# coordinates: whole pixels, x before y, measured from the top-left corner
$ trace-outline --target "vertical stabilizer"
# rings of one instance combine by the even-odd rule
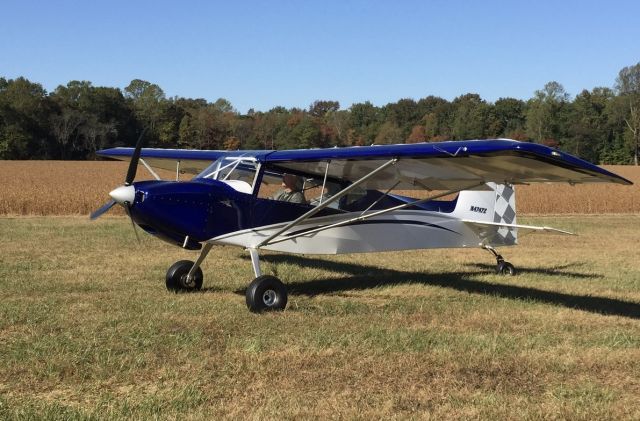
[[[516,217],[515,192],[513,185],[502,184],[487,183],[488,190],[480,191],[461,191],[459,195],[453,216],[461,219],[502,224],[517,224]],[[488,232],[484,235],[488,244],[495,245],[513,245],[517,243],[517,228],[512,228],[493,226],[495,227],[487,227]]]

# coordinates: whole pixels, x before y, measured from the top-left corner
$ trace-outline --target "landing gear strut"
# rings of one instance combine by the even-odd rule
[[[277,277],[269,275],[262,275],[260,267],[258,251],[255,249],[248,249],[250,253],[253,267],[256,277],[246,289],[246,303],[249,310],[255,313],[266,311],[280,311],[285,309],[288,299],[287,290],[285,286]]]
[[[513,276],[516,274],[515,267],[509,262],[505,261],[503,257],[491,246],[484,245],[482,248],[489,251],[495,256],[496,260],[496,272],[497,274]]]
[[[168,290],[175,292],[186,292],[200,290],[203,283],[203,273],[200,266],[213,246],[209,243],[205,243],[200,255],[195,263],[188,260],[182,260],[175,263],[168,269],[166,276],[166,286]]]
[[[259,257],[257,249],[249,248],[254,272],[256,277],[248,286],[246,292],[246,304],[251,312],[278,311],[284,310],[288,301],[288,296],[286,287],[277,277],[269,275],[262,275],[260,267]],[[194,262],[187,260],[182,260],[175,263],[168,270],[166,276],[166,286],[168,290],[175,292],[184,292],[200,290],[203,283],[203,273],[200,267],[213,245],[209,243],[205,243],[198,259]]]
[[[194,262],[187,260],[182,260],[173,264],[168,270],[166,276],[166,286],[169,291],[178,292],[186,292],[200,290],[203,283],[203,271],[199,268],[195,271],[194,275],[190,277],[188,275],[193,266]]]

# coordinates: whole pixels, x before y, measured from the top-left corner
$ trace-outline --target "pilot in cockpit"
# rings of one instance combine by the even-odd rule
[[[328,201],[331,197],[340,192],[341,188],[339,184],[336,183],[326,182],[323,192],[320,196],[314,198],[308,203],[314,206],[317,206],[324,202]],[[329,204],[329,207],[337,209],[339,208],[339,204],[337,201],[333,201],[333,202]]]
[[[302,191],[303,185],[302,178],[292,174],[284,174],[282,180],[282,189],[277,192],[272,198],[275,200],[284,201],[294,203],[306,203],[306,200]]]

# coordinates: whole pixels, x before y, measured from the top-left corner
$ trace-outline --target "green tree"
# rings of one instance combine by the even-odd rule
[[[514,134],[524,132],[526,125],[526,118],[525,113],[526,105],[524,101],[513,98],[499,98],[494,105],[494,110],[499,130],[499,136],[502,137],[512,138]]]
[[[454,138],[459,140],[470,139],[481,139],[485,137],[487,123],[489,112],[489,108],[486,102],[477,94],[467,94],[454,99],[453,104],[455,110],[452,131]]]
[[[401,130],[401,139],[405,139],[409,134],[413,126],[418,124],[423,115],[421,115],[418,105],[413,99],[408,98],[404,98],[394,103],[390,103],[383,107],[382,113],[385,117],[385,122],[390,122]]]
[[[608,117],[606,111],[608,103],[613,99],[613,93],[610,89],[604,88],[596,88],[591,92],[584,90],[576,96],[573,102],[569,118],[568,133],[568,137],[563,143],[563,149],[573,154],[590,161],[598,161],[600,157],[601,151],[605,148],[610,132],[608,124]]]
[[[179,143],[183,146],[200,149],[211,149],[215,150],[222,149],[225,141],[232,134],[230,124],[218,107],[213,104],[203,108],[190,109],[182,119],[179,126]]]
[[[338,101],[323,101],[317,100],[309,107],[309,111],[310,115],[314,117],[323,118],[327,113],[331,112],[335,112],[339,110],[340,106]]]
[[[616,80],[616,88],[621,98],[628,110],[627,115],[624,120],[629,132],[630,143],[632,147],[634,164],[638,165],[640,150],[640,62],[632,66],[628,66],[621,69]]]
[[[530,137],[540,143],[552,141],[560,142],[564,135],[564,119],[568,106],[569,96],[565,91],[563,86],[557,82],[553,81],[547,83],[542,90],[535,91],[534,98],[529,100],[527,114],[527,132]]]
[[[58,114],[53,114],[51,117],[51,124],[52,132],[59,146],[60,159],[68,159],[74,150],[78,147],[80,135],[80,130],[79,130],[85,121],[85,117],[80,111],[69,108],[65,108]]]
[[[377,135],[379,129],[383,121],[382,111],[367,100],[366,102],[353,104],[350,108],[350,112],[348,125],[353,131],[349,136],[348,144],[372,144]]]
[[[117,88],[95,87],[89,81],[71,81],[65,86],[59,85],[50,96],[51,100],[57,105],[55,111],[50,117],[52,134],[56,141],[61,159],[94,157],[96,150],[113,145],[125,143],[133,137],[134,129],[131,124],[133,115],[124,98],[121,91]]]
[[[0,159],[21,159],[49,157],[50,151],[49,120],[52,105],[45,91],[40,84],[33,83],[23,77],[11,80],[0,78]]]
[[[397,124],[391,121],[386,121],[380,128],[379,132],[375,138],[375,144],[393,144],[402,143],[404,139],[403,132],[401,128],[397,126]]]
[[[139,79],[133,79],[130,83],[124,90],[124,94],[126,98],[132,101],[136,117],[144,126],[149,128],[152,136],[156,126],[163,114],[166,98],[163,90],[158,85]]]
[[[321,131],[325,137],[327,146],[340,146],[348,144],[346,139],[349,126],[349,112],[345,110],[332,110],[327,112],[324,116],[322,124]]]
[[[231,102],[224,98],[218,98],[213,104],[214,108],[222,113],[231,113],[235,114],[237,112],[236,111],[232,105]]]

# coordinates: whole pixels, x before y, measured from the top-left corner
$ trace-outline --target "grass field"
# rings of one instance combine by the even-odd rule
[[[108,192],[123,183],[128,164],[120,162],[26,161],[0,161],[0,215],[87,215],[109,199]],[[635,182],[634,186],[626,186],[609,184],[573,186],[563,185],[543,185],[517,186],[517,204],[519,213],[530,214],[569,214],[640,213],[640,167],[624,166],[608,166],[606,168]],[[149,172],[140,166],[137,180],[150,178]],[[176,175],[167,171],[158,171],[164,179],[173,179]],[[423,197],[420,191],[404,192],[410,196]],[[111,212],[122,215],[122,210],[117,206]]]
[[[196,256],[146,236],[138,246],[126,218],[107,216],[92,224],[83,217],[0,218],[0,419],[115,419],[315,418],[378,419],[382,418],[577,419],[640,419],[640,260],[637,246],[640,235],[640,215],[522,218],[521,222],[552,226],[580,233],[578,237],[535,235],[523,237],[520,246],[501,250],[521,273],[510,279],[492,274],[494,259],[481,250],[443,250],[322,257],[266,255],[265,273],[275,273],[291,287],[289,306],[284,313],[257,315],[247,312],[243,292],[252,275],[248,258],[241,249],[217,247],[204,264],[205,281],[202,293],[174,295],[164,289],[165,270],[175,261]]]

